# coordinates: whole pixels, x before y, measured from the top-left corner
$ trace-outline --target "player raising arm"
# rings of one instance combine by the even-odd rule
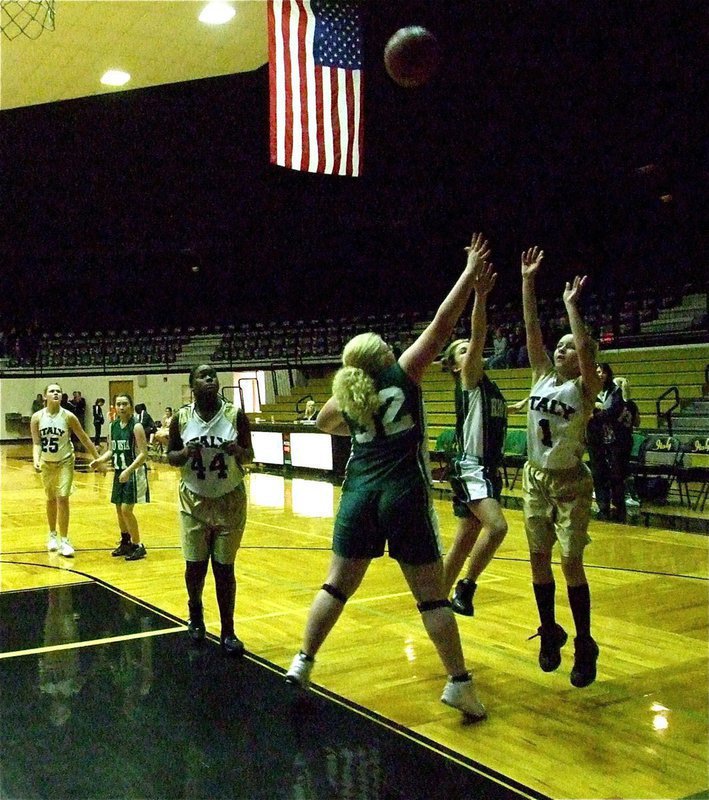
[[[356,335],[344,348],[341,367],[333,381],[333,395],[318,413],[317,426],[330,434],[351,436],[352,445],[334,528],[333,553],[326,581],[312,602],[299,654],[294,657],[285,680],[306,688],[308,684],[316,655],[364,577],[372,559],[383,556],[387,543],[389,556],[397,560],[416,601],[426,631],[449,676],[440,700],[477,720],[486,716],[465,664],[457,624],[447,597],[436,518],[432,507],[421,384],[424,373],[443,348],[463,310],[488,254],[487,243],[479,234],[471,242],[465,269],[423,333],[397,360],[390,346],[373,332]]]
[[[574,667],[571,672],[571,683],[579,688],[595,681],[598,647],[591,635],[590,594],[583,564],[584,549],[590,540],[587,532],[590,516],[593,484],[590,472],[582,460],[585,444],[585,429],[601,384],[595,369],[596,345],[587,332],[577,305],[587,278],[577,276],[564,287],[563,300],[572,331],[558,339],[552,362],[545,350],[538,316],[535,281],[544,253],[534,246],[523,253],[521,267],[524,316],[532,378],[527,417],[528,459],[523,470],[524,520],[529,546],[533,586],[540,622],[536,636],[541,640],[539,665],[546,672],[557,669],[561,661],[561,649],[567,640],[567,634],[555,619],[555,581],[551,565],[552,548],[558,540],[561,556],[561,563],[576,630]]]

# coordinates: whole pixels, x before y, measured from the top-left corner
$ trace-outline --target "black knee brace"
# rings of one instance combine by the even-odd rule
[[[326,583],[321,586],[322,590],[326,592],[339,601],[344,605],[348,600],[347,596],[335,587]]]
[[[440,608],[451,607],[451,602],[447,599],[443,599],[441,600],[437,600],[425,601],[417,604],[417,607],[420,613],[422,613]]]

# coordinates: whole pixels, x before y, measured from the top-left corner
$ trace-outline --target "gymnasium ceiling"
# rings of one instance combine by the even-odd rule
[[[197,19],[208,0],[56,0],[55,30],[45,30],[35,41],[20,35],[11,41],[0,35],[0,109],[8,109],[249,71],[259,68],[267,62],[266,7],[264,0],[230,0],[237,14],[225,25],[206,25]],[[100,84],[100,77],[107,69],[121,69],[131,74],[131,81],[122,87],[110,87]]]
[[[70,295],[67,308],[100,324],[109,306],[139,318],[145,311],[193,319],[246,312],[264,318],[316,314],[328,316],[375,308],[419,308],[445,289],[471,231],[482,228],[495,243],[495,263],[507,293],[518,292],[518,253],[529,244],[544,242],[549,285],[558,286],[559,274],[584,269],[595,286],[609,285],[608,265],[623,265],[613,277],[620,285],[693,279],[706,273],[706,169],[705,122],[706,0],[568,0],[369,0],[365,4],[366,135],[364,175],[356,180],[307,175],[269,165],[266,0],[231,0],[237,13],[227,25],[209,28],[196,19],[207,0],[57,0],[56,31],[44,31],[36,41],[0,38],[0,131],[0,244],[2,281],[0,320],[50,313],[64,326],[67,306],[52,296],[58,280]],[[388,37],[401,26],[419,23],[437,34],[443,55],[436,78],[419,90],[402,90],[387,77],[381,56]],[[124,89],[107,89],[98,82],[105,69],[118,67],[133,75]],[[155,284],[171,301],[138,303],[134,295],[153,297]],[[35,276],[43,269],[50,274],[39,301]]]

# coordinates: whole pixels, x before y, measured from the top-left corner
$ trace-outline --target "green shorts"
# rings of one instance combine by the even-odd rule
[[[216,562],[223,564],[233,564],[242,538],[246,522],[247,503],[245,487],[243,483],[227,494],[215,498],[198,495],[180,483],[179,496],[182,550],[185,561],[207,561],[212,555]]]
[[[585,547],[591,541],[587,531],[590,520],[593,484],[590,472],[584,464],[570,470],[541,470],[527,462],[523,469],[524,515],[525,528],[530,552],[550,552],[558,539],[561,553],[564,557],[573,558],[582,556]]]
[[[114,474],[111,498],[111,503],[118,505],[132,505],[146,503],[150,503],[150,498],[146,466],[142,465],[136,471],[132,473],[128,481],[122,484],[119,480],[119,476],[122,470],[116,470]]]
[[[387,542],[389,556],[402,563],[416,565],[432,563],[439,559],[442,553],[437,521],[428,488],[420,483],[404,487],[398,486],[381,489],[343,491],[334,527],[333,552],[344,558],[370,559],[383,556]]]

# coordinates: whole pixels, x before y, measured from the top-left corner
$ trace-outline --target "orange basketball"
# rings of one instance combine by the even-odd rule
[[[428,82],[435,72],[438,66],[440,58],[439,46],[436,37],[425,28],[418,26],[410,26],[397,30],[389,40],[384,51],[384,62],[387,73],[398,85],[409,88],[421,86]]]

